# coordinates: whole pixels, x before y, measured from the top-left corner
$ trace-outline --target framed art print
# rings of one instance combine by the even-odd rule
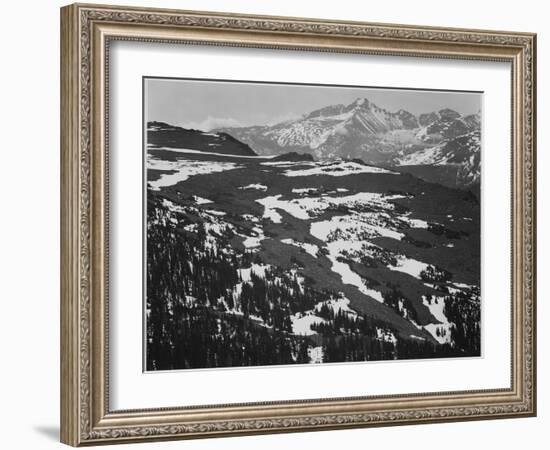
[[[62,442],[79,445],[461,420],[530,416],[536,412],[535,355],[535,38],[534,34],[436,28],[72,4],[62,9]]]

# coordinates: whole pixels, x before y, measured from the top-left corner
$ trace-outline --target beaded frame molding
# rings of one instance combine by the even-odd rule
[[[426,27],[218,13],[75,4],[61,8],[61,441],[74,446],[155,440],[321,430],[343,428],[532,416],[536,414],[535,262],[536,258],[535,137],[536,35],[527,33]],[[511,387],[506,389],[296,401],[149,410],[111,411],[109,407],[108,366],[108,238],[108,126],[107,93],[109,45],[113,40],[194,44],[366,54],[503,61],[510,62],[512,70],[512,184],[512,303]]]

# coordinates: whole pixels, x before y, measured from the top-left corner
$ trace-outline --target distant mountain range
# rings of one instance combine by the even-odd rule
[[[360,98],[348,105],[331,105],[311,112],[298,119],[285,121],[274,125],[218,129],[213,132],[226,133],[248,145],[261,155],[283,154],[289,152],[308,153],[319,159],[343,158],[348,159],[359,158],[369,164],[397,168],[402,171],[412,173],[428,181],[432,181],[454,187],[469,187],[480,182],[480,114],[463,115],[449,108],[425,114],[415,115],[403,109],[392,112],[378,106],[365,98]]]
[[[379,107],[365,98],[360,98],[348,105],[332,105],[310,112],[297,119],[285,121],[274,125],[219,129],[208,132],[178,127],[162,122],[148,122],[147,135],[148,144],[154,147],[179,148],[208,152],[246,156],[291,155],[293,159],[311,157],[317,160],[340,159],[360,159],[366,163],[412,174],[424,180],[458,188],[476,188],[480,181],[480,157],[481,137],[480,114],[463,115],[449,108],[424,114],[416,115],[402,109],[392,112]]]

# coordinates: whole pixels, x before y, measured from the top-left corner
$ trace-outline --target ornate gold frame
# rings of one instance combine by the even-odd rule
[[[528,416],[536,415],[535,262],[536,258],[535,189],[535,65],[536,35],[527,33],[438,28],[320,20],[75,4],[61,9],[61,380],[61,441],[74,446],[166,439],[207,437],[465,420]],[[230,406],[129,411],[110,411],[108,403],[107,265],[107,149],[106,70],[109,42],[116,39],[286,49],[446,58],[508,61],[512,67],[512,263],[512,384],[509,389],[274,403],[260,403]]]

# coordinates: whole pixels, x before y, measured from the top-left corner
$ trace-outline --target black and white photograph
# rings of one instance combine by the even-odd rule
[[[329,363],[364,363],[368,361],[481,357],[481,230],[482,92],[213,80],[144,77],[143,113],[144,369],[148,371]]]

